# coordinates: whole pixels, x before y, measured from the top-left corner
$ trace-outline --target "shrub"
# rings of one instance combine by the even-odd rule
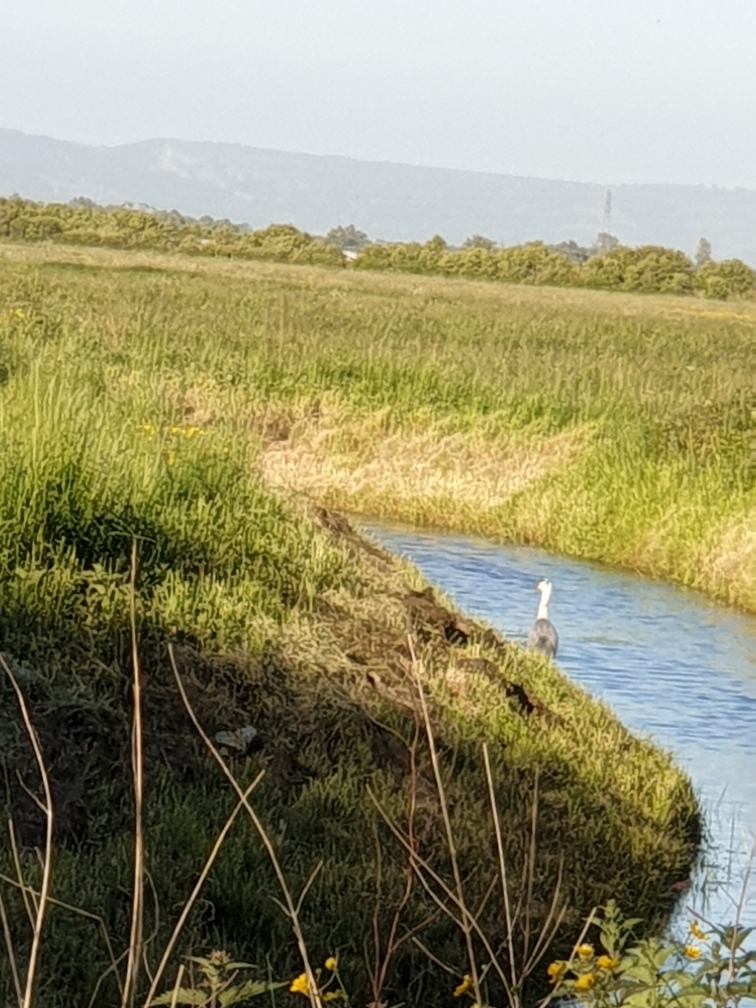
[[[701,267],[695,275],[694,288],[701,292],[705,297],[723,299],[730,297],[743,297],[752,293],[756,284],[756,272],[740,260],[734,259],[717,263],[710,262]]]

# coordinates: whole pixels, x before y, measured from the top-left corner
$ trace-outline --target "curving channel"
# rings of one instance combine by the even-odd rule
[[[567,675],[605,703],[636,733],[646,734],[673,753],[692,778],[706,815],[708,839],[693,887],[684,901],[718,922],[731,922],[734,916],[733,899],[739,897],[756,828],[756,618],[712,602],[700,594],[624,572],[522,546],[494,544],[481,539],[426,532],[360,520],[362,530],[386,548],[409,559],[463,611],[486,621],[507,637],[524,643],[534,618],[538,597],[534,587],[539,579],[546,576],[554,585],[549,615],[561,636],[557,663]],[[742,914],[745,923],[756,925],[756,886],[751,886],[751,897]]]

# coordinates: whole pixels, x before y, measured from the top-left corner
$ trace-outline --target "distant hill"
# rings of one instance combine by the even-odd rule
[[[589,246],[600,229],[606,186],[570,182],[292,153],[229,144],[159,139],[113,147],[96,147],[0,129],[0,196],[15,193],[34,200],[67,202],[80,195],[105,204],[125,202],[248,223],[257,229],[273,222],[286,222],[320,235],[336,225],[353,223],[375,239],[423,241],[437,233],[455,245],[476,232],[509,246],[538,238],[550,243],[571,239]],[[700,236],[710,239],[716,260],[736,257],[756,266],[756,190],[676,185],[613,185],[613,231],[625,245],[656,244],[680,249],[692,256]]]

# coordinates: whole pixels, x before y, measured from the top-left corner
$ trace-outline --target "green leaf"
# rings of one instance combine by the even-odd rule
[[[175,999],[175,1004],[190,1005],[197,1005],[201,1006],[206,1004],[209,994],[200,990],[194,990],[186,988],[179,988],[178,993]],[[162,994],[149,1003],[152,1005],[163,1005],[172,1003],[176,992],[172,990]]]
[[[218,1004],[224,1008],[230,1006],[239,1004],[256,996],[284,987],[288,986],[288,981],[282,982],[269,983],[258,981],[248,981],[240,985],[231,988],[221,993],[218,997]]]

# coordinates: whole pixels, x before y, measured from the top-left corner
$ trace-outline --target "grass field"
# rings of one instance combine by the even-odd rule
[[[174,406],[186,395],[201,413],[262,434],[262,465],[267,481],[340,508],[529,543],[678,581],[752,610],[756,609],[756,441],[756,306],[752,301],[720,304],[683,298],[611,294],[275,266],[196,262],[176,257],[18,248],[7,254],[33,262],[64,257],[90,313],[102,314],[116,331],[136,326],[141,335],[124,349],[130,363],[143,357],[145,340],[155,370],[186,368]],[[46,277],[66,269],[45,264]]]
[[[369,785],[399,821],[411,790],[406,758],[414,724],[406,632],[417,638],[463,868],[473,905],[482,900],[497,870],[479,744],[488,740],[514,886],[522,891],[538,773],[538,838],[531,918],[543,922],[562,857],[568,912],[556,948],[575,936],[581,914],[610,897],[648,920],[664,913],[693,858],[699,826],[691,785],[664,753],[628,735],[611,714],[543,663],[473,627],[451,642],[438,612],[410,592],[422,587],[412,574],[372,552],[316,506],[322,504],[527,541],[677,579],[754,609],[753,358],[756,306],[634,297],[162,256],[7,245],[0,250],[0,640],[26,692],[50,765],[57,810],[54,896],[104,916],[119,951],[127,939],[131,864],[129,745],[129,557],[138,547],[137,619],[146,686],[147,819],[154,955],[232,804],[181,710],[165,655],[173,640],[197,711],[211,733],[254,725],[260,742],[233,765],[244,782],[267,770],[256,800],[296,891],[322,857],[324,864],[304,904],[303,921],[316,958],[339,952],[349,988],[368,1000],[365,950],[372,940],[377,880]],[[231,832],[182,948],[221,947],[284,978],[301,970],[263,850],[244,824]],[[43,948],[39,1004],[53,1007],[88,994],[108,961],[91,921],[53,907]],[[39,877],[40,815],[17,781],[36,784],[9,688],[3,681],[0,714],[6,784],[28,877]],[[447,996],[450,979],[408,942],[393,963],[386,996],[416,1004]],[[418,843],[444,876],[450,870],[423,746],[418,754]],[[385,933],[403,884],[405,862],[390,834],[378,825],[385,889],[376,919]],[[467,971],[461,938],[444,920],[433,919],[423,940],[461,976]],[[5,886],[18,948],[27,940],[20,900]],[[428,914],[428,897],[417,885],[405,913],[409,925]],[[481,912],[497,943],[502,938],[499,903]],[[530,714],[501,688],[506,681],[525,691]],[[116,994],[111,977],[96,1004],[111,1004]],[[0,854],[8,876],[15,870],[8,849]]]

